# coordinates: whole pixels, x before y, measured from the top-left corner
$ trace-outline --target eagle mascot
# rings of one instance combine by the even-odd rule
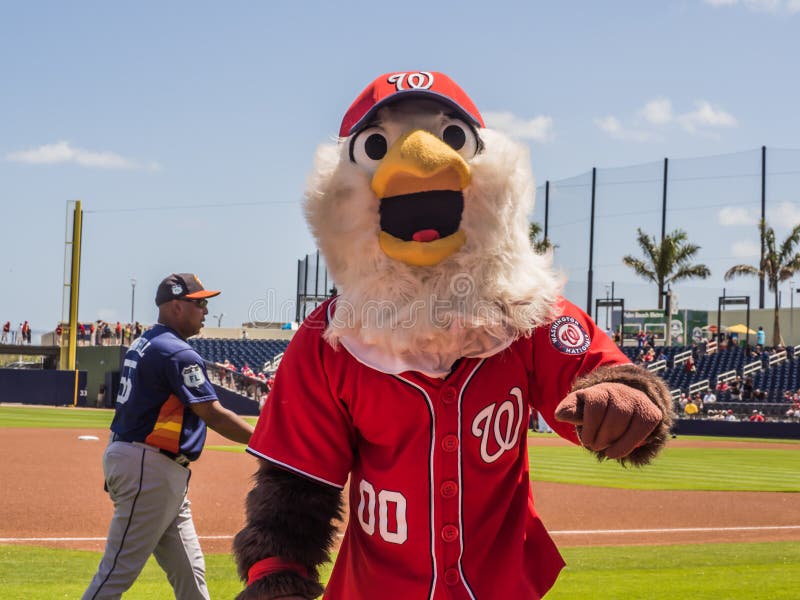
[[[233,541],[239,574],[247,584],[238,599],[311,599],[323,594],[329,600],[531,600],[543,597],[565,564],[538,516],[530,487],[526,431],[532,409],[538,411],[558,434],[603,458],[637,466],[649,463],[666,443],[672,418],[669,392],[659,378],[632,364],[584,312],[560,296],[561,278],[551,269],[551,257],[533,252],[528,235],[535,188],[526,148],[486,126],[476,106],[455,82],[442,73],[421,71],[382,74],[359,95],[344,115],[337,143],[319,146],[305,199],[305,214],[339,291],[304,321],[286,351],[247,451],[262,459],[246,503],[246,524]],[[319,569],[327,560],[346,509],[347,525],[326,590],[319,582]]]

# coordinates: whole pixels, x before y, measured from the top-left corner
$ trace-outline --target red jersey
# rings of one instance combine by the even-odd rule
[[[273,388],[247,451],[282,467],[331,486],[343,488],[350,475],[348,527],[324,597],[339,600],[397,599],[460,600],[534,600],[544,596],[565,564],[535,510],[528,470],[527,427],[531,407],[537,409],[560,436],[578,444],[574,426],[554,420],[555,407],[569,393],[575,378],[599,366],[630,362],[582,310],[563,300],[559,317],[489,358],[462,358],[442,380],[415,373],[387,374],[363,365],[343,348],[335,350],[321,337],[328,320],[329,300],[304,321],[282,359]]]

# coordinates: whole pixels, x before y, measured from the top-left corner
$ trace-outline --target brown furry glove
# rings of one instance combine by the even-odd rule
[[[574,391],[561,401],[555,412],[556,419],[576,425],[577,432],[583,446],[592,451],[601,459],[610,458],[637,465],[645,464],[651,460],[665,444],[672,420],[671,401],[668,390],[661,379],[643,369],[631,365],[615,367],[603,367],[575,383]]]

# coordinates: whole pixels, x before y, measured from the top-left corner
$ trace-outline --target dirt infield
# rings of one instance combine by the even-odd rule
[[[651,491],[613,489],[537,482],[533,484],[537,509],[560,546],[674,543],[744,542],[783,540],[800,541],[800,495],[788,493]],[[101,460],[108,432],[94,430],[56,429],[3,429],[0,438],[0,543],[20,543],[97,550],[102,550],[113,507],[103,489]],[[258,459],[238,453],[207,450],[193,467],[190,495],[197,528],[205,552],[225,552],[230,550],[231,538],[243,525],[244,501]],[[674,446],[725,445],[745,446],[741,443],[684,441],[674,440]],[[229,443],[210,430],[208,445],[223,445]],[[78,440],[79,435],[99,435],[99,441]],[[561,440],[537,439],[536,444],[561,444]],[[797,450],[800,462],[800,443],[780,446]],[[754,447],[774,445],[746,444]]]

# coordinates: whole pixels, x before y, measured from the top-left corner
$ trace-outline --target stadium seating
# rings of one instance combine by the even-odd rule
[[[210,362],[223,363],[227,358],[239,371],[247,363],[256,372],[261,370],[265,362],[270,361],[277,355],[285,351],[290,340],[241,340],[206,338],[189,339],[190,345],[206,360]]]

